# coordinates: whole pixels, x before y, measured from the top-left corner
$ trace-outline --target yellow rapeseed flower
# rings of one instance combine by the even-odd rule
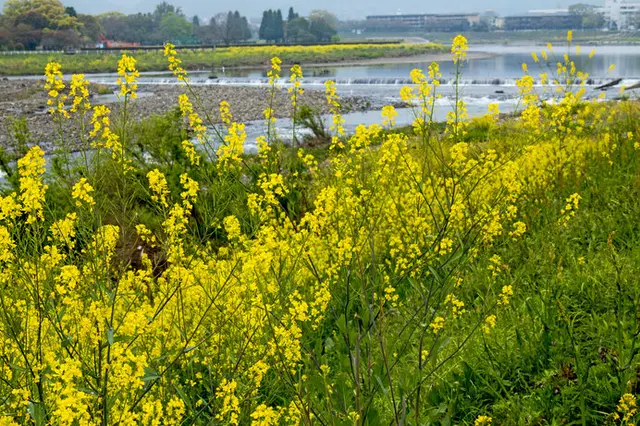
[[[499,296],[499,299],[498,304],[503,305],[508,305],[509,303],[509,299],[513,294],[513,287],[510,285],[505,285],[507,286],[503,286],[502,290]]]
[[[468,49],[468,42],[466,38],[461,35],[457,35],[454,39],[452,45],[451,52],[453,55],[453,59],[455,63],[459,63],[463,61],[466,57],[466,53]]]
[[[29,150],[25,156],[18,161],[20,192],[19,198],[22,205],[22,211],[27,214],[27,223],[34,223],[37,219],[44,220],[43,210],[45,199],[45,193],[48,187],[43,182],[42,176],[44,175],[46,162],[44,158],[44,152],[37,145]]]
[[[474,426],[490,426],[492,423],[492,418],[484,415],[480,415],[476,420],[475,419]]]
[[[199,186],[198,182],[192,179],[185,173],[180,176],[180,182],[184,189],[185,190],[181,193],[181,197],[183,200],[183,204],[187,210],[190,210],[197,199],[199,190]]]
[[[174,45],[170,43],[166,43],[164,47],[164,55],[167,59],[169,64],[169,68],[177,78],[180,81],[188,82],[187,71],[181,66],[182,62],[178,57]]]
[[[124,53],[118,63],[118,68],[117,72],[119,77],[116,83],[120,86],[120,91],[119,96],[123,98],[129,96],[134,99],[137,97],[137,79],[140,75],[136,67],[136,59]]]
[[[490,315],[488,316],[487,316],[484,323],[482,327],[483,332],[486,334],[490,334],[492,329],[495,328],[496,324],[496,315]]]
[[[152,199],[160,204],[166,208],[168,208],[167,198],[169,194],[168,184],[164,175],[160,170],[155,169],[147,173],[147,177],[149,182],[149,187],[152,192]]]
[[[71,80],[69,93],[72,98],[72,103],[71,112],[76,112],[80,109],[83,111],[87,111],[91,109],[91,105],[89,101],[89,92],[88,88],[89,84],[88,80],[85,78],[84,74],[73,74]]]
[[[383,118],[383,126],[387,126],[392,127],[395,125],[396,121],[396,117],[398,116],[398,112],[396,110],[393,106],[383,106],[381,114]]]
[[[291,86],[288,90],[291,95],[291,101],[293,108],[297,107],[298,99],[300,95],[304,94],[304,89],[301,87],[303,76],[302,68],[298,64],[294,64],[290,70],[290,80]]]
[[[90,207],[95,205],[95,201],[90,194],[95,190],[88,182],[86,178],[81,178],[74,186],[72,190],[72,197],[76,202],[76,207],[81,207],[85,204]]]
[[[429,326],[435,334],[438,334],[444,327],[445,319],[442,317],[436,317]]]

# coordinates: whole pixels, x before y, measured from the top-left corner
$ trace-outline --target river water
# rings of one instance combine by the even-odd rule
[[[531,51],[538,51],[538,57],[543,46],[511,46],[488,45],[472,47],[471,52],[484,52],[492,54],[476,59],[470,59],[464,63],[460,92],[462,100],[466,102],[470,117],[485,114],[490,103],[498,103],[502,112],[512,112],[518,104],[518,91],[515,81],[523,76],[522,63],[528,63],[530,73],[537,78],[542,71],[541,65],[533,62]],[[309,67],[304,70],[305,74],[302,84],[304,88],[322,90],[327,79],[335,81],[339,95],[366,96],[378,107],[400,101],[399,93],[400,87],[411,84],[410,71],[415,68],[426,70],[430,64],[418,61],[413,63],[403,63],[349,66]],[[594,98],[602,93],[597,87],[618,78],[624,79],[618,85],[606,91],[607,98],[611,99],[620,96],[620,86],[630,86],[640,81],[640,46],[598,46],[592,59],[588,57],[592,47],[583,47],[579,56],[574,48],[557,47],[548,55],[552,64],[563,60],[563,55],[568,52],[576,64],[578,69],[589,74],[586,97]],[[191,73],[191,82],[195,85],[229,85],[266,86],[268,82],[265,69],[245,70],[232,70],[219,68],[212,71]],[[443,96],[438,101],[436,120],[443,120],[454,104],[454,63],[444,61],[440,66],[443,77],[439,93]],[[377,123],[381,121],[379,110],[345,114],[347,131],[353,131],[357,125]],[[144,73],[139,80],[139,85],[157,85],[176,84],[175,77],[166,73]],[[264,124],[260,122],[247,123],[249,150],[256,136],[264,133]],[[118,76],[111,74],[96,74],[87,76],[90,81],[105,84],[114,84]],[[278,120],[278,131],[284,138],[291,137],[291,123],[287,120]],[[397,124],[402,125],[410,124],[414,120],[410,111],[400,109]],[[289,84],[287,72],[283,69],[283,75],[279,84],[285,87]],[[640,90],[627,92],[628,96],[635,96]],[[553,66],[548,74],[552,75],[557,67]],[[613,63],[616,67],[612,70],[608,70]]]

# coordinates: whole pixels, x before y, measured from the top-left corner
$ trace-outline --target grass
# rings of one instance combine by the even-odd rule
[[[307,64],[408,56],[431,53],[441,53],[447,50],[443,46],[434,44],[418,45],[407,45],[399,44],[377,45],[357,44],[359,45],[293,46],[265,46],[220,48],[213,50],[180,51],[180,56],[183,62],[183,66],[190,70],[209,69],[222,66],[229,67],[239,66],[246,67],[255,67],[268,66],[270,58],[279,56],[287,65],[296,62]],[[5,55],[0,62],[0,75],[41,75],[47,62],[56,61],[64,64],[65,73],[88,73],[109,72],[116,69],[121,52],[99,52],[70,55],[59,54],[47,55]],[[166,71],[166,61],[161,52],[153,51],[151,52],[135,52],[138,69],[142,71]]]

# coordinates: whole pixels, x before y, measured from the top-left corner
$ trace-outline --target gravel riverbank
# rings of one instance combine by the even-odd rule
[[[51,148],[51,141],[56,139],[57,131],[50,116],[46,112],[47,108],[46,104],[47,96],[43,88],[43,80],[0,80],[0,147],[11,150],[12,122],[17,118],[24,118],[28,126],[31,143],[38,144],[46,151]],[[230,103],[234,121],[243,122],[263,119],[263,111],[268,107],[269,89],[261,87],[208,86],[194,86],[193,89],[202,101],[202,105],[214,122],[219,122],[218,109],[220,102],[224,100]],[[172,85],[159,85],[155,86],[140,86],[139,98],[132,102],[132,116],[138,121],[155,114],[164,114],[177,105],[178,96],[187,90],[183,87]],[[329,113],[324,92],[315,90],[305,90],[299,101],[299,105],[307,105],[323,113]],[[279,118],[292,116],[292,109],[289,92],[285,89],[279,89],[276,94],[273,108]],[[364,111],[372,108],[371,100],[363,97],[345,97],[342,101],[344,111]],[[91,101],[93,105],[101,104],[109,106],[116,114],[120,103],[115,95],[110,93],[105,95],[93,95]],[[71,140],[77,140],[79,135],[79,126],[71,119],[65,126],[65,136]],[[95,94],[99,88],[101,92],[106,92],[106,87],[94,87],[90,91]]]

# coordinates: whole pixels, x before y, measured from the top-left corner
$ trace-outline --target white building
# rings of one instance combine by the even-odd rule
[[[628,2],[624,0],[605,0],[604,13],[605,20],[610,23],[615,23],[618,29],[626,29],[635,25],[635,21],[640,17],[640,2]]]
[[[527,12],[528,14],[543,15],[566,14],[570,13],[569,12],[569,9],[563,8],[565,9],[561,9],[557,8],[559,9],[540,9],[530,10]]]

